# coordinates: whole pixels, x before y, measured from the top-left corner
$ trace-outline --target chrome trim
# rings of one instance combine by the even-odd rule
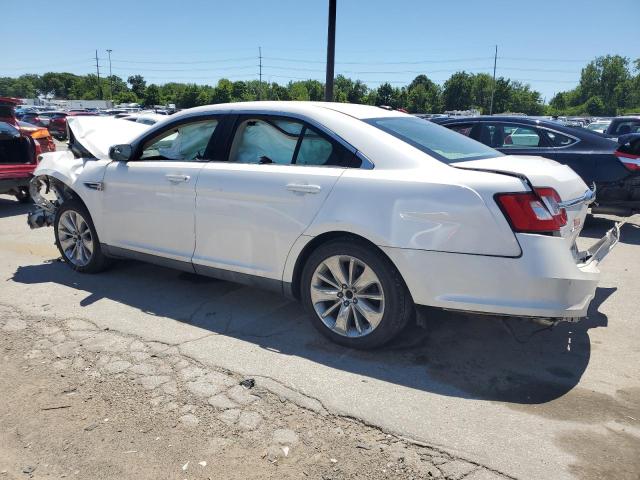
[[[103,182],[84,182],[84,186],[90,189],[100,191],[104,190],[104,186]]]
[[[594,183],[593,190],[590,189],[586,190],[584,194],[580,197],[575,198],[570,200],[559,202],[558,205],[561,208],[566,208],[585,203],[588,205],[594,202],[596,198],[596,187]]]
[[[375,166],[371,160],[365,155],[361,152],[361,151],[357,150],[355,156],[362,161],[360,168],[363,169],[369,170],[374,169]]]

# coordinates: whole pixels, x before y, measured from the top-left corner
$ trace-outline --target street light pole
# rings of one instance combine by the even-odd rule
[[[109,75],[110,95],[110,99],[113,100],[112,81],[112,76],[111,59],[111,55],[112,49],[107,49],[108,54],[109,66]]]
[[[336,22],[336,6],[337,0],[329,0],[328,32],[327,47],[326,79],[325,90],[325,101],[330,102],[334,100],[334,80],[335,58],[335,44]]]
[[[491,98],[489,115],[492,115],[493,113],[494,100],[496,85],[496,73],[497,57],[497,53],[498,47],[496,44],[495,49],[494,61],[493,74],[493,80]]]

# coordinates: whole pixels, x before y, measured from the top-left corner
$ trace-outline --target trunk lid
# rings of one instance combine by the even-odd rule
[[[460,162],[450,165],[460,168],[523,176],[536,188],[548,187],[555,189],[563,203],[568,204],[564,207],[567,214],[567,224],[560,229],[560,235],[573,243],[582,229],[588,208],[588,201],[580,201],[590,189],[584,182],[570,167],[542,157],[510,155],[479,160]]]
[[[74,137],[74,141],[82,146],[95,157],[99,159],[109,159],[109,148],[114,145],[123,144],[128,144],[150,128],[150,126],[125,120],[115,119],[111,117],[87,116],[68,116],[67,121],[68,127]]]

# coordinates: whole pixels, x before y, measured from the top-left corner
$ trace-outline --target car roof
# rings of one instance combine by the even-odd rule
[[[344,103],[330,102],[281,101],[259,101],[255,102],[242,102],[223,104],[208,105],[185,110],[171,116],[173,119],[199,113],[232,112],[240,112],[244,111],[272,113],[274,112],[286,114],[300,114],[311,113],[315,110],[320,109],[328,109],[342,113],[358,119],[364,119],[384,117],[404,116],[407,114],[396,111],[391,111],[374,106]]]

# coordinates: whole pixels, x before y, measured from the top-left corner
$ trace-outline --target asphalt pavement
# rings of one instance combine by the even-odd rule
[[[350,351],[325,341],[313,328],[300,305],[272,293],[136,262],[118,262],[110,271],[97,275],[76,274],[59,261],[51,229],[28,230],[25,217],[28,207],[0,195],[0,304],[10,305],[32,315],[43,311],[61,317],[85,318],[101,328],[177,346],[181,353],[203,364],[254,378],[264,388],[276,391],[308,409],[342,415],[439,448],[514,478],[637,478],[640,474],[640,337],[638,300],[640,296],[640,218],[622,228],[622,241],[601,265],[602,279],[587,319],[547,328],[521,320],[471,316],[427,310],[427,329],[412,328],[386,349],[370,352]],[[579,242],[583,248],[602,236],[612,224],[613,218],[590,218]]]

